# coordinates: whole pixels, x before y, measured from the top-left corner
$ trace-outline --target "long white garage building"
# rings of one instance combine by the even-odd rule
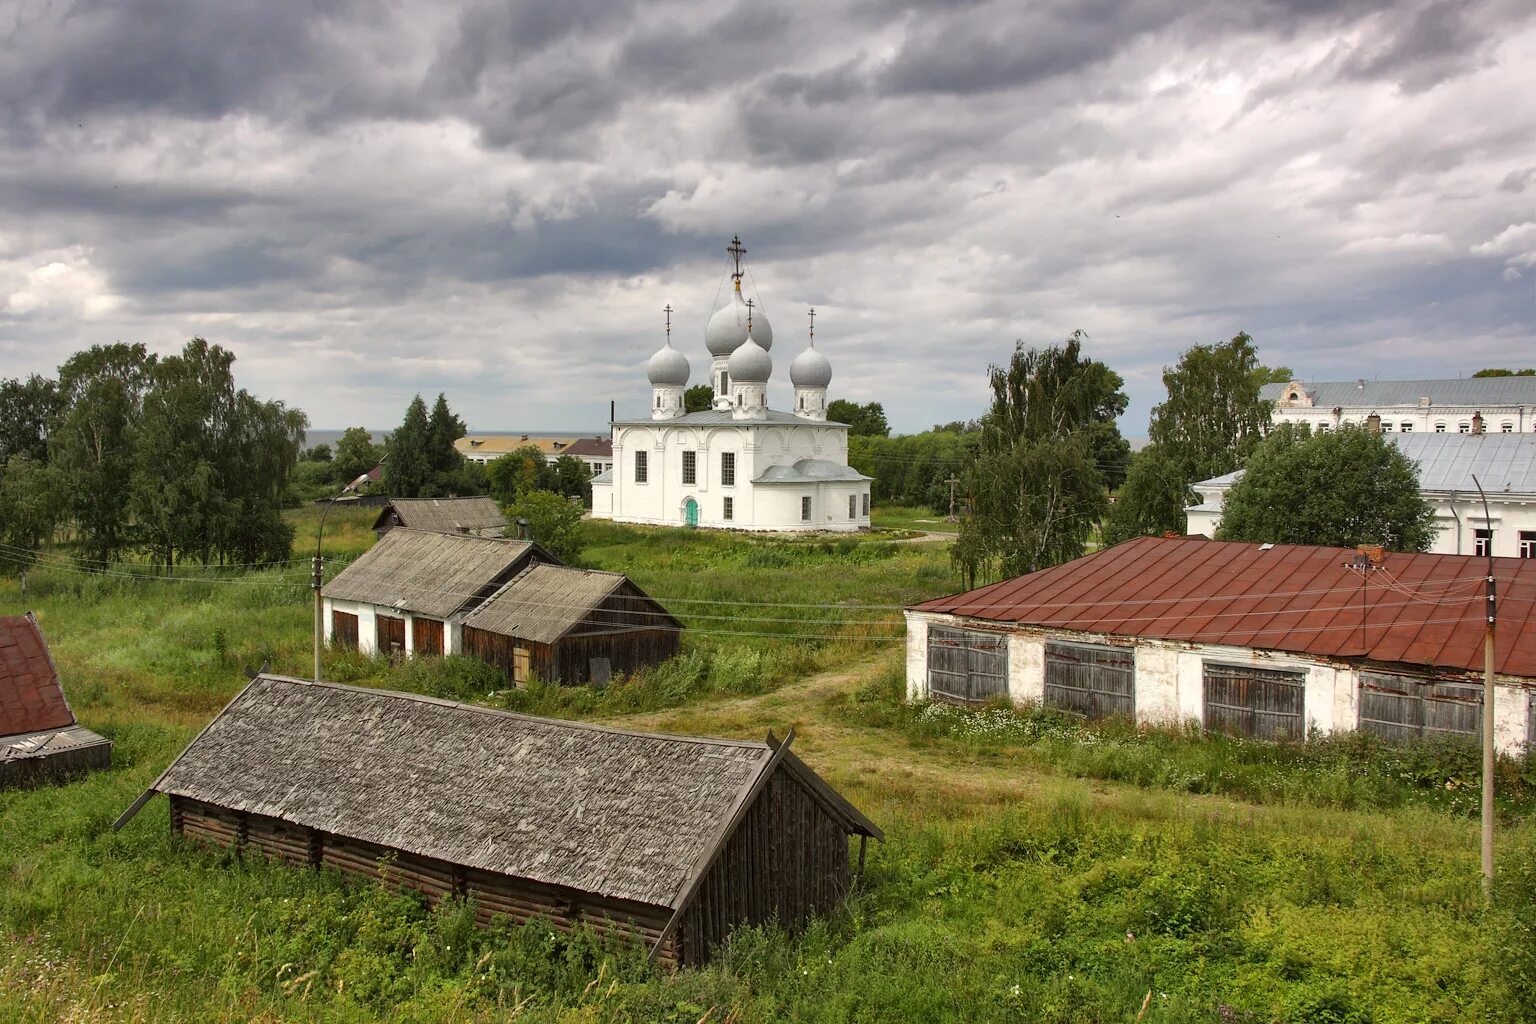
[[[1119,713],[1150,724],[1202,723],[1205,727],[1263,739],[1302,740],[1311,732],[1362,729],[1399,739],[1445,734],[1481,734],[1486,559],[1452,555],[1387,553],[1374,558],[1349,549],[1146,537],[1124,543],[1066,564],[908,608],[908,697],[977,704],[994,700],[1055,705],[1096,718]],[[1536,559],[1495,558],[1498,592],[1495,731],[1498,749],[1514,753],[1536,737]]]

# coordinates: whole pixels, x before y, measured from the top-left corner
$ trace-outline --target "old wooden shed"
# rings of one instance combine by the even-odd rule
[[[540,562],[559,564],[557,558],[532,542],[395,528],[327,584],[323,590],[326,641],[370,653],[432,655],[462,653],[461,630],[465,616],[515,575]]]
[[[380,538],[396,527],[444,533],[456,533],[487,537],[502,537],[507,524],[495,500],[487,495],[443,498],[394,498],[384,507],[372,527]]]
[[[614,672],[631,672],[674,656],[679,649],[682,624],[624,575],[541,563],[518,575],[464,618],[464,650],[502,669],[519,685],[534,675],[543,680],[572,684],[605,680]]]
[[[57,667],[34,615],[0,616],[0,788],[58,780],[86,771],[110,767],[112,742],[78,725],[62,689]]]
[[[656,957],[677,964],[699,963],[740,924],[775,921],[793,927],[837,904],[851,881],[849,837],[881,838],[881,831],[789,751],[789,741],[751,742],[645,734],[527,716],[409,694],[259,675],[223,710],[114,825],[120,829],[158,791],[170,796],[172,829],[191,839],[314,868],[329,866],[419,890],[431,901],[454,893],[474,900],[478,921],[544,919],[564,931],[579,923],[644,941]]]

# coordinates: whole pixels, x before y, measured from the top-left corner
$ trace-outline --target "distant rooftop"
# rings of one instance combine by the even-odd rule
[[[1536,376],[1430,380],[1382,381],[1370,380],[1319,382],[1301,382],[1315,407],[1326,409],[1337,407],[1380,407],[1419,406],[1421,398],[1429,398],[1432,405],[1536,405]],[[1280,400],[1288,384],[1272,383],[1262,386],[1261,397],[1270,400]]]

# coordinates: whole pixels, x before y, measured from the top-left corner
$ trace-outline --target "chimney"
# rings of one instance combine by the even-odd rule
[[[516,521],[517,535],[517,539],[526,541],[530,539],[530,525],[528,519],[519,517]]]
[[[1480,411],[1474,413],[1471,422],[1471,433],[1475,435],[1480,435],[1484,433],[1485,427],[1485,423]]]
[[[1365,388],[1368,380],[1361,378],[1363,379],[1357,379],[1357,390],[1363,391]]]
[[[1382,420],[1380,415],[1374,411],[1366,418],[1366,424],[1371,432],[1379,434],[1381,431],[1381,424]]]

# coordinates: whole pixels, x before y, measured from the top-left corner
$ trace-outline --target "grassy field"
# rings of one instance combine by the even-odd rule
[[[156,800],[121,834],[108,825],[243,682],[242,665],[304,674],[310,653],[307,566],[207,581],[162,581],[35,570],[27,598],[48,631],[79,718],[117,743],[115,770],[55,789],[0,793],[0,1021],[893,1021],[1399,1022],[1527,1019],[1536,1002],[1536,831],[1529,822],[1529,765],[1506,763],[1500,910],[1488,911],[1479,897],[1475,822],[1467,816],[1461,750],[1410,754],[1363,745],[1281,749],[1115,727],[1091,730],[1049,715],[990,710],[968,715],[902,704],[898,605],[955,588],[945,544],[892,544],[875,539],[774,541],[594,524],[585,562],[628,572],[691,626],[682,658],[602,691],[537,687],[489,698],[506,683],[464,658],[395,666],[341,654],[327,656],[327,676],[660,730],[754,737],[795,726],[797,752],[880,823],[888,835],[843,911],[799,936],[747,931],[709,969],[652,971],[635,951],[531,926],[476,933],[461,905],[425,912],[415,900],[365,885],[190,849],[170,838],[165,801]],[[366,550],[368,512],[333,512],[325,549],[338,560]],[[313,512],[303,511],[296,559],[312,549]],[[21,610],[16,582],[0,581],[0,610]]]

